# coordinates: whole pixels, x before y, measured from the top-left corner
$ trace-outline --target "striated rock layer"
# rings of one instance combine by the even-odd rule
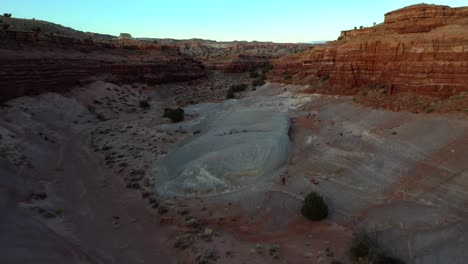
[[[90,39],[79,39],[71,37],[40,34],[32,32],[2,31],[0,37],[0,101],[6,100],[20,96],[52,91],[57,91],[69,89],[75,85],[98,79],[109,79],[120,82],[133,82],[158,83],[191,80],[205,76],[204,66],[179,52],[177,48],[163,45],[147,44],[136,41],[124,41],[120,40],[104,43],[96,43]]]
[[[355,93],[360,86],[375,86],[381,88],[386,88],[387,93],[412,92],[423,95],[442,97],[453,95],[468,90],[468,7],[460,8],[451,8],[447,6],[420,4],[394,11],[386,14],[384,23],[373,27],[360,30],[343,31],[339,41],[332,42],[301,53],[279,59],[274,63],[275,69],[272,73],[273,80],[308,84],[321,80],[329,80],[329,84],[340,88],[342,93]]]
[[[181,53],[188,55],[202,62],[208,69],[219,70],[229,73],[236,73],[247,72],[254,68],[263,68],[270,64],[271,61],[285,55],[289,55],[309,48],[314,45],[307,44],[260,42],[255,41],[251,42],[244,41],[222,42],[198,39],[183,40],[161,39],[142,39],[144,40],[178,47]]]

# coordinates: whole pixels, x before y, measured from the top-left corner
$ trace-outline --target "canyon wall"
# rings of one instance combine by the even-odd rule
[[[181,53],[188,55],[201,62],[205,65],[207,69],[220,70],[229,73],[236,73],[247,72],[254,68],[262,68],[270,64],[271,61],[285,55],[289,55],[311,48],[312,44],[277,43],[267,42],[259,42],[255,41],[251,42],[242,41],[224,42],[196,39],[186,40],[154,39],[153,41],[164,44],[178,47]],[[152,39],[147,39],[147,41],[151,41]]]
[[[351,94],[356,92],[359,87],[366,86],[386,88],[388,93],[407,92],[412,92],[423,95],[444,97],[456,94],[468,90],[468,8],[453,8],[442,6],[420,4],[391,12],[386,14],[384,23],[373,27],[360,30],[343,31],[339,41],[334,41],[299,54],[281,58],[273,63],[275,69],[271,74],[271,78],[276,81],[312,84],[318,81],[329,80],[328,84],[340,88],[343,93]]]
[[[78,85],[101,78],[109,79],[119,82],[132,82],[159,83],[191,80],[205,76],[204,66],[179,52],[177,47],[144,43],[137,41],[128,41],[120,40],[98,43],[90,39],[81,39],[65,36],[50,35],[33,32],[7,31],[0,31],[0,101],[6,100],[25,95],[29,95],[52,91],[64,91]]]

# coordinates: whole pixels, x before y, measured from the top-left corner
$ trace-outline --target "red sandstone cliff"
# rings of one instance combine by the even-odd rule
[[[75,85],[98,78],[110,78],[115,81],[156,83],[191,80],[205,76],[203,65],[180,53],[177,47],[144,43],[132,40],[128,41],[117,40],[112,42],[97,43],[90,39],[80,39],[72,37],[41,34],[31,32],[9,31],[0,31],[0,101],[6,100],[20,96],[69,89]]]
[[[319,80],[329,80],[329,84],[341,88],[343,93],[354,93],[360,86],[374,86],[385,87],[389,93],[404,92],[412,92],[423,95],[446,97],[464,91],[468,91],[468,8],[451,8],[447,6],[441,6],[421,4],[394,11],[386,14],[384,23],[371,28],[360,30],[342,31],[341,41],[335,41],[302,53],[282,58],[274,62],[274,70],[271,76],[273,80],[300,83],[313,83]]]

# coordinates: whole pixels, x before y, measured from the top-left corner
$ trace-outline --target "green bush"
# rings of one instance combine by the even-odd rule
[[[234,93],[239,92],[245,91],[248,86],[247,84],[240,84],[236,85],[232,85],[230,88]]]
[[[329,75],[321,75],[320,78],[322,82],[328,81],[330,77]]]
[[[252,81],[252,86],[254,87],[261,86],[265,84],[265,80],[262,78]]]
[[[179,107],[179,108],[176,109],[166,108],[165,107],[163,117],[171,119],[172,122],[176,123],[184,120],[184,114],[185,114],[183,109]]]
[[[308,219],[314,221],[319,221],[324,219],[328,217],[328,207],[321,196],[314,192],[311,192],[305,197],[301,211],[302,215]]]
[[[352,259],[355,263],[367,263],[390,264],[403,264],[404,262],[396,258],[388,256],[386,252],[379,246],[379,244],[366,233],[362,231],[354,235],[351,246],[349,251]]]
[[[233,90],[231,89],[230,88],[227,92],[226,97],[226,99],[235,99],[235,94]]]
[[[10,18],[12,17],[12,14],[10,13],[4,13],[3,16]]]
[[[252,71],[250,72],[250,76],[251,78],[255,78],[259,77],[259,75],[255,69],[254,71]]]
[[[232,85],[229,90],[228,90],[226,95],[226,99],[234,99],[235,97],[235,93],[245,91],[248,87],[248,85],[246,84],[239,84],[237,85]]]
[[[140,108],[144,109],[148,109],[151,108],[151,105],[150,105],[148,100],[143,100],[139,101],[139,104]]]

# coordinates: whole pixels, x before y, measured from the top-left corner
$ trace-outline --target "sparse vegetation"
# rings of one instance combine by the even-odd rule
[[[339,41],[343,39],[343,36],[340,36],[336,39]]]
[[[34,27],[30,29],[32,30],[31,31],[39,33],[43,31],[42,30],[40,27]]]
[[[431,113],[435,111],[436,110],[435,106],[430,106],[426,109],[426,113]]]
[[[256,87],[260,85],[259,82],[260,84],[259,80],[253,80],[252,82],[252,86],[255,87]]]
[[[140,108],[144,109],[148,109],[152,107],[151,106],[148,100],[142,100],[138,102],[140,103],[139,104]]]
[[[10,13],[4,13],[3,16],[6,17],[11,18],[12,16],[12,14]]]
[[[3,24],[2,27],[3,30],[5,30],[9,29],[10,25],[8,24]]]
[[[265,79],[267,78],[263,75],[262,74],[261,78],[252,81],[252,86],[254,87],[261,86],[265,84]]]
[[[166,108],[165,107],[163,117],[171,119],[171,121],[175,123],[180,122],[184,120],[184,116],[185,114],[183,109],[179,107],[179,108],[176,109]]]
[[[354,236],[350,249],[350,253],[352,260],[356,263],[368,263],[391,264],[400,264],[405,263],[397,258],[390,257],[380,246],[375,239],[372,238],[366,233],[362,231]]]
[[[330,76],[328,75],[321,75],[320,78],[321,81],[324,82],[329,80]]]
[[[305,197],[301,211],[302,215],[308,219],[314,221],[319,221],[324,219],[328,217],[328,207],[321,196],[314,192],[311,192]]]
[[[235,99],[235,94],[230,88],[227,92],[226,97],[226,99]]]
[[[240,84],[236,85],[232,85],[230,88],[234,93],[241,92],[246,90],[248,86],[247,84]]]
[[[250,72],[250,77],[253,78],[258,78],[259,76],[258,72],[254,69]]]
[[[227,92],[226,97],[226,99],[234,99],[235,97],[235,93],[245,91],[247,89],[248,85],[246,84],[240,84],[236,85],[232,85]]]
[[[289,72],[285,72],[284,74],[284,78],[285,80],[289,80],[293,78],[292,77],[290,73]]]

